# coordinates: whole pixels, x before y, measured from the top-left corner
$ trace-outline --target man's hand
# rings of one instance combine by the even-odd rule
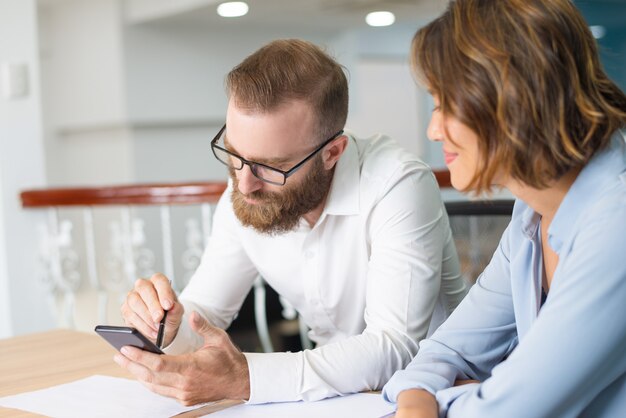
[[[204,344],[202,348],[192,353],[178,356],[158,355],[132,347],[124,347],[121,355],[117,353],[114,359],[118,364],[126,369],[153,392],[176,399],[185,406],[224,399],[249,399],[250,393],[249,371],[246,358],[233,344],[225,331],[212,326],[194,311],[190,317],[190,324],[193,330],[204,338]]]
[[[166,309],[168,313],[165,323],[165,330],[163,342],[164,347],[169,345],[177,334],[184,311],[183,305],[179,303],[168,279],[162,274],[156,273],[149,280],[139,279],[135,282],[134,289],[129,292],[125,301],[121,308],[121,312],[126,325],[134,327],[147,337],[156,341],[160,321]]]
[[[438,418],[438,405],[434,396],[425,390],[415,389],[402,391],[399,395],[397,401],[397,410],[394,417],[397,418]]]

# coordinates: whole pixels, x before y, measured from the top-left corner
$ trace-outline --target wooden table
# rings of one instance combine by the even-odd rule
[[[97,335],[69,330],[55,330],[47,332],[0,340],[0,397],[40,389],[73,381],[97,374],[119,377],[132,378],[132,376],[113,361],[115,350]],[[176,416],[181,418],[198,417],[242,402],[226,400]],[[9,417],[16,418],[40,416],[28,412],[0,407],[0,418]]]

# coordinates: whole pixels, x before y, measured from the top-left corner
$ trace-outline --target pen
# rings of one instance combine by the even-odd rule
[[[162,345],[164,333],[165,323],[168,311],[169,310],[164,310],[164,314],[159,324],[159,327],[157,336],[156,345],[160,348],[162,348]]]

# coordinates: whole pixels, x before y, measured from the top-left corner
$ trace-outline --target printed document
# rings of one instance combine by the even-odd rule
[[[23,410],[52,417],[77,418],[91,417],[95,418],[126,417],[150,418],[157,417],[168,417],[204,406],[185,407],[174,400],[154,393],[135,380],[107,376],[95,375],[87,378],[41,390],[13,395],[0,398],[0,406]]]
[[[395,406],[386,402],[380,394],[371,394],[362,393],[337,397],[314,402],[301,402],[275,403],[256,405],[241,404],[207,415],[206,418],[295,418],[349,417],[378,418],[394,413]]]

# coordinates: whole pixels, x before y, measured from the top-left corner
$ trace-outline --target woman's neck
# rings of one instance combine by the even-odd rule
[[[513,195],[522,200],[532,208],[536,212],[541,215],[543,221],[550,223],[562,202],[581,170],[579,169],[573,169],[566,173],[562,177],[550,184],[547,188],[541,189],[534,188],[515,180],[508,181],[505,186]]]

